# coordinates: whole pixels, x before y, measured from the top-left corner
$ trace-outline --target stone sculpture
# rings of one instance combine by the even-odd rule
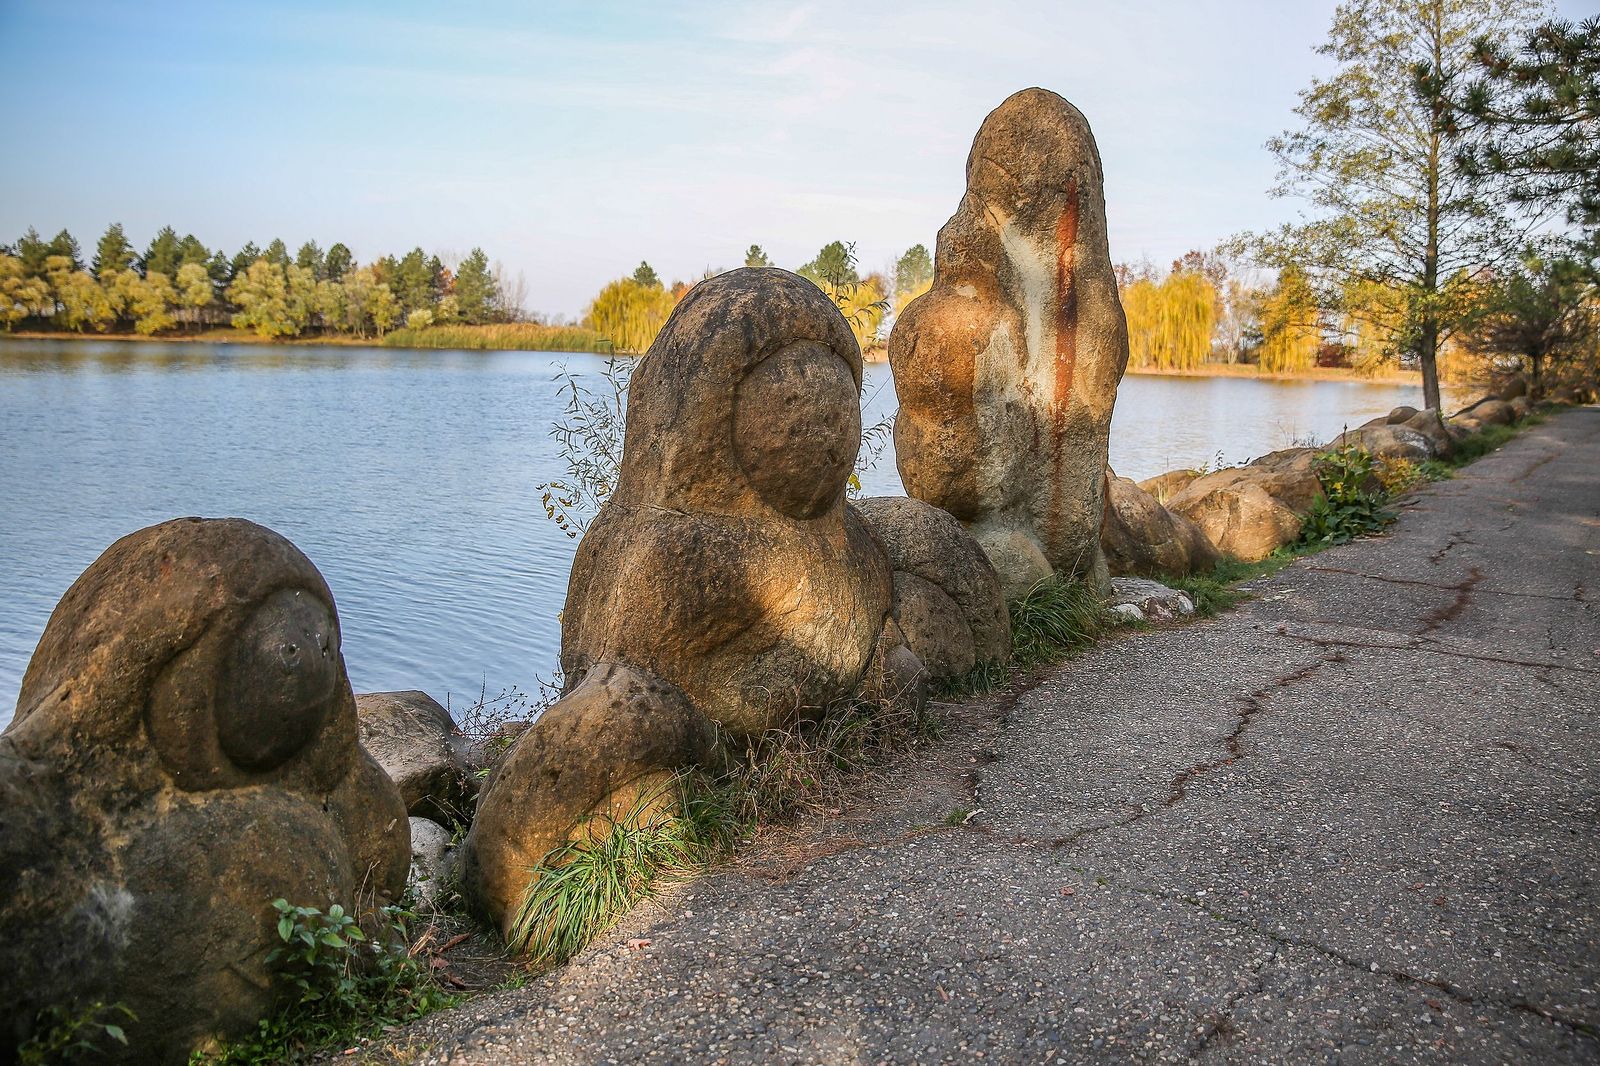
[[[847,484],[859,447],[861,358],[849,325],[819,287],[794,274],[769,268],[736,270],[700,283],[680,303],[632,377],[619,483],[578,547],[563,616],[561,663],[565,677],[576,685],[595,663],[625,663],[655,674],[683,691],[696,709],[733,735],[752,736],[791,721],[798,708],[818,709],[855,690],[870,660],[893,594],[888,562],[862,521],[845,506]]]
[[[921,669],[890,617],[893,589],[890,560],[844,497],[860,439],[861,356],[848,324],[826,295],[806,279],[777,269],[739,269],[699,283],[680,303],[632,376],[619,482],[579,545],[563,614],[562,665],[568,691],[519,739],[485,786],[463,856],[463,884],[470,898],[509,936],[532,873],[551,851],[588,833],[587,827],[655,802],[676,770],[717,761],[724,741],[747,742],[857,693],[913,684]]]
[[[974,140],[966,168],[967,189],[959,208],[938,234],[933,287],[900,314],[888,346],[901,407],[895,432],[898,469],[909,494],[947,510],[970,528],[999,573],[1007,599],[1056,574],[1105,583],[1106,569],[1099,545],[1109,428],[1116,393],[1128,356],[1127,332],[1108,249],[1101,164],[1089,125],[1078,110],[1053,92],[1033,87],[1012,95],[986,118]]]
[[[5,1037],[21,1041],[43,1008],[75,1009],[93,1001],[126,1004],[139,1018],[125,1025],[134,1062],[184,1061],[192,1049],[252,1028],[278,995],[266,959],[277,938],[273,898],[324,908],[385,904],[403,891],[409,859],[407,812],[393,783],[358,744],[355,705],[341,655],[333,597],[315,567],[285,538],[247,521],[183,519],[144,529],[114,543],[70,588],[53,613],[23,680],[15,717],[0,740],[0,989],[12,1025]]]

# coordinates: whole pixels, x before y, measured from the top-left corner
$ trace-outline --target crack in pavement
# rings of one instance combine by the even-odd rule
[[[1257,715],[1265,711],[1271,696],[1313,675],[1326,665],[1347,661],[1342,653],[1334,651],[1287,673],[1278,675],[1261,687],[1235,699],[1245,706],[1236,713],[1233,729],[1221,740],[1226,755],[1197,762],[1176,774],[1169,783],[1167,795],[1158,803],[1141,803],[1137,809],[1124,817],[1113,821],[1080,828],[1062,836],[1052,838],[1036,837],[1019,832],[1010,835],[1006,842],[1018,846],[1033,847],[1042,846],[1058,849],[1068,847],[1088,837],[1135,824],[1159,812],[1172,809],[1187,798],[1189,784],[1194,778],[1232,765],[1245,756],[1241,740]],[[1001,837],[1001,832],[988,825],[965,822],[955,827],[994,838]],[[973,792],[975,806],[980,803],[978,787]]]
[[[1455,599],[1450,603],[1423,616],[1422,621],[1426,624],[1419,634],[1427,634],[1436,631],[1446,623],[1455,620],[1472,602],[1475,587],[1485,576],[1479,567],[1474,566],[1469,569],[1467,577],[1455,585],[1449,587],[1456,592]]]
[[[1303,568],[1307,570],[1349,575],[1380,582],[1406,586],[1415,586],[1460,592],[1460,583],[1451,584],[1373,574],[1350,568],[1309,565]],[[1473,589],[1475,595],[1487,594],[1495,596],[1543,599],[1561,602],[1574,601],[1582,602],[1580,594],[1565,596],[1544,593],[1509,591],[1490,589]]]
[[[1482,993],[1475,995],[1456,983],[1447,980],[1423,977],[1397,968],[1384,966],[1374,959],[1363,961],[1340,950],[1306,937],[1274,932],[1246,919],[1217,910],[1197,897],[1130,884],[1096,873],[1095,877],[1102,883],[1150,898],[1179,903],[1196,908],[1214,919],[1281,945],[1313,951],[1336,963],[1363,973],[1382,976],[1403,984],[1413,984],[1432,988],[1465,1006],[1491,1005],[1504,1010],[1531,1013],[1589,1039],[1600,1041],[1600,1029],[1593,1024],[1538,1005],[1524,998],[1507,998]],[[1085,869],[1073,868],[1078,872],[1087,876],[1091,873]]]
[[[1587,675],[1600,676],[1600,669],[1593,669],[1572,664],[1520,659],[1511,657],[1468,652],[1444,647],[1432,638],[1418,634],[1407,634],[1394,631],[1364,627],[1365,631],[1410,639],[1405,643],[1373,643],[1330,637],[1321,637],[1285,630],[1282,635],[1323,648],[1340,647],[1391,651],[1398,650],[1410,650],[1470,660],[1528,667],[1538,669],[1552,669]]]

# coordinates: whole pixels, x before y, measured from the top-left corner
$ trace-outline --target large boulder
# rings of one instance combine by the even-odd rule
[[[357,913],[396,899],[404,888],[409,858],[407,817],[397,788],[358,743],[355,704],[341,655],[338,619],[331,594],[317,569],[287,539],[244,520],[181,519],[119,539],[81,575],[56,606],[24,677],[14,718],[0,738],[0,991],[9,1021],[0,1041],[21,1042],[43,1008],[120,1002],[132,1010],[126,1051],[102,1044],[131,1062],[185,1062],[191,1051],[251,1030],[282,993],[266,960],[278,939],[273,899],[326,909],[335,903]]]
[[[482,796],[461,858],[460,879],[467,898],[510,940],[514,938],[519,909],[547,855],[569,842],[583,841],[617,821],[668,809],[674,800],[670,781],[676,771],[712,760],[717,731],[679,689],[633,667],[608,663],[590,665],[580,683],[544,712],[510,752]]]
[[[888,560],[860,517],[845,506],[847,483],[859,448],[861,359],[849,325],[819,287],[792,273],[770,268],[735,270],[700,283],[679,304],[632,377],[619,482],[578,547],[563,615],[561,662],[567,682],[575,686],[596,663],[625,663],[646,670],[686,693],[694,707],[734,736],[757,736],[855,692],[890,610],[894,586]]]
[[[1262,456],[1246,466],[1227,468],[1198,477],[1166,501],[1167,509],[1191,519],[1220,552],[1245,560],[1255,561],[1298,539],[1304,516],[1323,493],[1316,471],[1318,449],[1301,447],[1282,450]]]
[[[1523,398],[1529,396],[1529,389],[1527,379],[1520,373],[1514,373],[1505,379],[1495,391],[1495,397],[1500,400],[1509,403],[1519,398]]]
[[[909,649],[921,659],[934,681],[964,675],[978,663],[1005,660],[1011,648],[1009,618],[995,569],[973,537],[949,513],[908,496],[858,499],[851,505],[885,549],[894,573],[893,611]]]
[[[1508,425],[1516,420],[1515,413],[1509,403],[1494,397],[1488,397],[1478,401],[1466,408],[1454,417],[1458,420],[1474,420],[1482,425]]]
[[[1334,443],[1339,446],[1354,446],[1381,460],[1423,461],[1437,457],[1438,451],[1430,437],[1408,425],[1385,424],[1367,425],[1341,434]]]
[[[1012,95],[985,119],[974,140],[966,168],[967,188],[959,208],[938,234],[933,287],[903,310],[890,337],[889,356],[901,405],[895,428],[896,458],[908,494],[950,512],[971,530],[998,571],[1005,595],[1012,600],[1052,574],[1104,583],[1106,572],[1098,541],[1109,429],[1117,388],[1128,357],[1127,330],[1108,250],[1101,163],[1089,124],[1078,110],[1055,93],[1034,87]]]
[[[396,783],[410,815],[446,824],[463,824],[470,820],[476,780],[469,769],[467,743],[446,709],[421,690],[356,694],[361,743]]]
[[[1100,542],[1113,576],[1135,575],[1144,577],[1183,576],[1212,569],[1220,560],[1220,553],[1194,521],[1165,507],[1150,494],[1129,479],[1119,477],[1107,469],[1106,504]]]
[[[1159,503],[1165,505],[1166,501],[1203,475],[1202,471],[1191,469],[1180,469],[1166,472],[1137,483],[1138,487],[1151,496]]]

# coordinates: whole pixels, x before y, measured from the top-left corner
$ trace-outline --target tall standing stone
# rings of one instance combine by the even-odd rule
[[[890,337],[889,355],[901,404],[895,434],[898,467],[909,494],[949,511],[970,528],[997,569],[1008,599],[1053,575],[1105,582],[1106,568],[1099,544],[1109,429],[1116,391],[1128,357],[1127,332],[1108,249],[1101,163],[1089,124],[1078,110],[1053,92],[1033,87],[1014,94],[984,120],[967,159],[967,190],[957,211],[938,234],[933,288],[904,310]]]

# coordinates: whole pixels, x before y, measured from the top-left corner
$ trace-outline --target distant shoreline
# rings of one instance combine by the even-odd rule
[[[89,341],[242,344],[273,346],[331,346],[384,347],[400,350],[440,350],[439,346],[388,344],[377,338],[363,339],[341,335],[263,339],[242,331],[214,328],[196,333],[179,333],[150,336],[126,333],[67,334],[51,331],[20,331],[0,334],[0,340],[40,340],[70,343]],[[1322,367],[1287,373],[1262,373],[1252,364],[1211,363],[1197,369],[1128,368],[1126,374],[1132,376],[1201,378],[1234,378],[1278,382],[1301,381],[1343,381],[1379,385],[1421,386],[1421,372],[1390,368],[1374,374],[1366,374],[1350,368]],[[887,351],[881,347],[862,354],[866,363],[887,363]],[[475,351],[520,350],[484,348]],[[581,350],[571,354],[595,354]],[[1452,385],[1469,383],[1447,382]]]

